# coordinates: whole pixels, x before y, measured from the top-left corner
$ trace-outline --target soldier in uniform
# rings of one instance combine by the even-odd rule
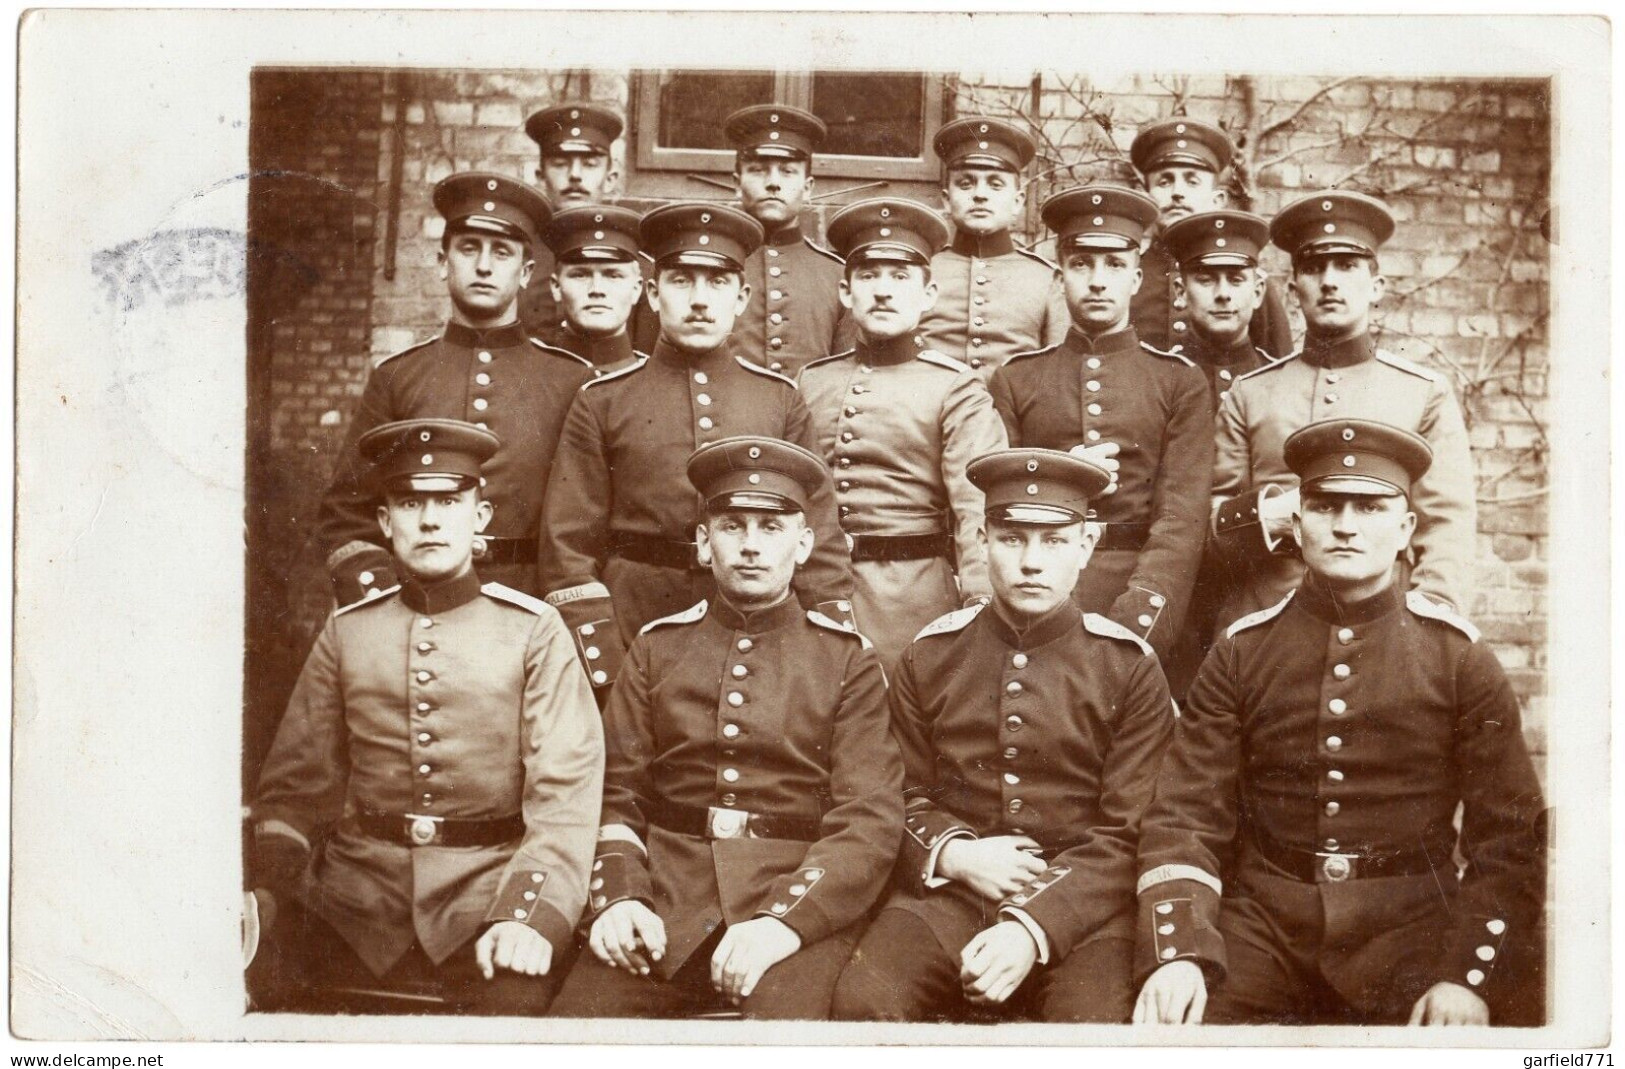
[[[612,685],[625,648],[643,625],[712,595],[711,571],[698,561],[694,536],[702,504],[683,478],[683,461],[698,446],[737,434],[771,435],[811,449],[816,443],[806,406],[792,381],[740,356],[730,342],[733,322],[751,295],[742,280],[743,262],[762,239],[760,224],[739,209],[704,202],[664,205],[643,216],[640,244],[658,263],[648,292],[661,317],[661,334],[650,357],[593,379],[578,394],[569,412],[547,493],[540,577],[548,599],[574,628],[591,681],[602,697]],[[810,560],[794,584],[804,606],[850,621],[852,588],[850,560],[836,521],[832,484],[828,477],[809,502],[809,521],[818,537]]]
[[[489,531],[476,539],[476,557],[485,576],[534,595],[537,528],[544,491],[563,419],[576,390],[590,377],[590,364],[577,356],[543,348],[528,338],[516,312],[518,296],[533,277],[533,250],[551,213],[544,199],[528,186],[500,175],[472,172],[449,176],[434,187],[433,204],[446,220],[439,261],[451,300],[450,319],[441,335],[383,359],[371,372],[319,512],[317,536],[325,551],[337,604],[348,605],[397,582],[387,543],[380,537],[374,511],[377,497],[366,484],[369,468],[356,447],[361,436],[381,424],[402,419],[432,417],[461,419],[496,433],[503,444],[484,466],[484,495],[494,512]]]
[[[1303,567],[1291,538],[1291,519],[1297,507],[1296,481],[1283,459],[1283,443],[1294,430],[1331,416],[1374,419],[1421,434],[1433,449],[1432,465],[1410,494],[1419,525],[1402,564],[1414,566],[1408,585],[1459,608],[1469,595],[1476,540],[1475,484],[1467,434],[1456,397],[1445,376],[1378,348],[1370,332],[1371,310],[1386,289],[1376,252],[1394,231],[1393,217],[1379,200],[1357,193],[1325,190],[1293,202],[1271,224],[1272,241],[1293,255],[1292,288],[1305,315],[1307,331],[1303,351],[1237,379],[1219,405],[1213,488],[1213,546],[1237,576],[1219,625],[1280,601],[1302,578]]]
[[[1042,207],[1043,220],[1055,231],[1073,328],[1061,344],[1015,356],[994,374],[990,389],[1013,446],[1082,450],[1116,464],[1118,484],[1095,502],[1095,518],[1104,526],[1098,546],[1074,596],[1084,610],[1103,614],[1130,629],[1166,656],[1176,640],[1202,554],[1214,443],[1211,409],[1203,376],[1185,357],[1141,343],[1129,319],[1130,299],[1141,277],[1136,262],[1144,233],[1156,220],[1156,205],[1144,194],[1120,185],[1089,185],[1054,194]]]
[[[482,464],[501,454],[497,437],[467,422],[417,418],[373,428],[359,443],[384,490],[375,520],[393,549],[401,585],[330,614],[300,675],[250,807],[252,901],[266,939],[248,973],[258,1009],[332,1010],[335,992],[358,988],[441,998],[449,1011],[511,1015],[544,1012],[573,951],[572,932],[583,909],[601,796],[604,755],[600,720],[567,630],[551,607],[499,583],[482,583],[473,566],[473,542],[493,513],[480,491]]]
[[[1234,146],[1222,128],[1187,117],[1176,117],[1147,126],[1134,138],[1129,155],[1161,213],[1157,230],[1140,263],[1146,279],[1132,302],[1131,319],[1141,339],[1159,348],[1188,354],[1194,324],[1186,296],[1179,288],[1178,256],[1164,238],[1169,227],[1192,214],[1224,208],[1229,198],[1221,178],[1234,156]],[[1276,359],[1293,351],[1291,325],[1278,285],[1255,263],[1253,271],[1263,290],[1248,333],[1255,346]]]
[[[1190,329],[1182,353],[1206,375],[1211,401],[1216,406],[1239,377],[1273,361],[1253,344],[1248,330],[1265,288],[1257,269],[1258,253],[1269,241],[1268,221],[1249,213],[1221,210],[1189,214],[1166,228],[1160,239],[1179,267],[1177,289],[1188,303]],[[1231,576],[1222,558],[1210,549],[1205,551],[1182,630],[1163,666],[1176,700],[1181,700],[1209,648]]]
[[[1494,654],[1455,610],[1395,581],[1393,564],[1417,524],[1407,496],[1429,468],[1427,441],[1406,430],[1356,418],[1313,423],[1288,437],[1283,455],[1303,488],[1297,530],[1308,575],[1287,599],[1234,623],[1216,643],[1192,688],[1140,839],[1139,975],[1147,979],[1136,1006],[1135,1021],[1236,1023],[1489,1024],[1517,1008],[1519,977],[1531,963],[1521,951],[1541,919],[1545,882],[1541,792],[1522,736],[1518,703]]]
[[[1065,297],[1054,263],[1015,245],[1011,230],[1020,217],[1025,201],[1023,174],[1037,152],[1033,139],[1019,127],[993,117],[969,116],[943,125],[932,142],[944,170],[944,203],[954,227],[953,243],[932,258],[932,271],[939,288],[939,299],[921,320],[926,345],[973,367],[984,381],[1013,354],[1053,344],[1065,337],[1069,324]]]
[[[898,889],[865,935],[837,988],[834,1013],[841,1019],[921,1020],[942,1016],[967,1000],[987,1006],[1016,1003],[1045,1021],[1127,1022],[1132,1004],[1133,869],[1140,821],[1174,730],[1172,702],[1152,650],[1132,633],[1103,617],[1078,611],[1068,596],[1093,547],[1094,529],[1084,521],[1091,501],[1107,487],[1110,474],[1086,459],[1049,450],[1014,449],[983,456],[971,464],[971,477],[985,492],[992,603],[960,609],[927,626],[905,653],[890,693],[894,732],[903,751],[906,824]]]
[[[808,364],[798,381],[812,416],[820,451],[833,471],[840,524],[850,539],[855,583],[854,612],[859,629],[874,642],[889,676],[904,648],[925,624],[972,599],[987,599],[989,591],[982,535],[983,495],[965,475],[971,459],[1005,447],[1005,431],[983,383],[965,364],[925,347],[917,329],[921,313],[938,295],[929,260],[947,240],[947,226],[934,211],[910,201],[877,198],[845,207],[830,220],[828,234],[847,264],[839,295],[861,331],[857,348]]]
[[[778,103],[743,108],[728,116],[723,132],[737,153],[734,176],[743,209],[762,225],[766,240],[745,261],[745,281],[751,290],[751,300],[735,323],[735,345],[740,355],[792,378],[808,361],[851,346],[851,327],[843,322],[843,308],[837,290],[842,278],[841,257],[814,242],[803,232],[801,220],[813,191],[812,159],[827,132],[826,124],[808,112]]]
[[[526,134],[539,145],[540,164],[535,174],[554,210],[607,201],[620,178],[611,153],[614,142],[622,134],[624,123],[618,114],[604,105],[574,100],[545,108],[530,115],[525,124]],[[555,273],[552,255],[546,248],[539,250],[535,284],[527,287],[521,299],[520,317],[528,333],[543,338],[560,327],[562,316],[558,301],[545,281]]]
[[[665,1017],[735,1004],[751,1018],[826,1018],[836,978],[852,951],[862,918],[881,895],[897,854],[902,824],[902,762],[888,730],[884,680],[872,648],[858,633],[796,603],[790,577],[812,552],[815,536],[804,515],[828,475],[815,454],[773,438],[735,437],[696,449],[686,471],[706,506],[697,534],[701,555],[715,579],[715,600],[647,625],[634,643],[605,715],[610,747],[598,855],[592,866],[589,945],[553,1008],[558,1016]]]
[[[606,205],[589,204],[567,207],[554,215],[543,236],[556,264],[547,283],[560,314],[560,322],[537,333],[538,340],[545,346],[592,364],[594,378],[641,357],[634,349],[629,324],[633,309],[643,304],[643,267],[637,243],[641,216],[631,209]]]

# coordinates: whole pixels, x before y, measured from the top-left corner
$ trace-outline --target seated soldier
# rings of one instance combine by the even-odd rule
[[[536,1014],[545,1010],[572,949],[571,934],[583,908],[602,785],[603,747],[600,719],[568,631],[552,607],[497,583],[482,584],[472,565],[474,539],[492,515],[479,491],[481,464],[498,450],[497,436],[457,420],[424,419],[385,424],[358,442],[384,492],[376,517],[404,582],[330,615],[299,678],[251,804],[250,902],[268,944],[249,967],[249,988],[258,1009],[321,1011],[340,1007],[339,994],[356,989],[415,996],[410,1004],[467,1013]]]
[[[888,730],[882,674],[874,651],[856,632],[798,604],[791,592],[791,577],[812,551],[814,535],[804,516],[811,496],[827,475],[818,457],[794,445],[761,436],[718,440],[693,452],[686,472],[706,506],[697,544],[716,581],[718,599],[646,625],[630,647],[604,716],[610,746],[598,857],[593,863],[588,946],[552,1009],[555,1016],[666,1017],[736,1005],[751,1018],[826,1018],[836,978],[855,944],[861,919],[880,897],[897,852],[902,827],[901,762]]]
[[[1109,472],[1086,459],[1051,450],[1021,449],[989,454],[972,463],[969,477],[986,492],[986,543],[993,595],[991,606],[960,609],[928,626],[904,654],[890,694],[894,731],[903,749],[907,825],[900,874],[905,884],[878,915],[839,981],[834,1010],[839,1019],[941,1020],[968,1001],[995,1008],[1009,1004],[1049,1022],[1127,1022],[1132,1004],[1133,867],[1140,821],[1173,731],[1174,708],[1150,646],[1107,618],[1079,611],[1069,597],[1097,537],[1085,518],[1092,498],[1108,486]]]
[[[1372,420],[1340,419],[1309,424],[1286,439],[1283,459],[1300,481],[1300,513],[1293,523],[1308,575],[1287,599],[1233,623],[1209,654],[1194,683],[1141,836],[1139,970],[1145,980],[1134,1015],[1137,1022],[1412,1024],[1490,1024],[1514,1004],[1545,894],[1541,793],[1521,731],[1518,703],[1494,654],[1455,611],[1396,581],[1396,564],[1417,524],[1407,495],[1432,461],[1424,438]]]

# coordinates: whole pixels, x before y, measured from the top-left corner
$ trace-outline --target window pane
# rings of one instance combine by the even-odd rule
[[[723,119],[740,107],[773,102],[774,78],[773,72],[684,72],[667,73],[662,84],[658,143],[662,148],[729,149],[723,131]]]
[[[823,154],[902,158],[916,158],[924,155],[923,132],[926,79],[920,74],[814,73],[812,80],[812,111],[829,126],[829,136],[822,148]]]

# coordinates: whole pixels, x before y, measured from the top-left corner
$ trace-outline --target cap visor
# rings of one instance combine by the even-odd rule
[[[1243,254],[1231,253],[1208,253],[1184,262],[1188,264],[1214,266],[1252,267],[1256,266],[1256,260]]]
[[[743,272],[743,266],[728,256],[718,253],[694,250],[685,250],[668,255],[660,260],[658,266],[662,267],[679,266],[692,266],[717,268]]]
[[[1309,241],[1300,246],[1295,255],[1295,259],[1300,261],[1315,256],[1338,255],[1356,255],[1375,258],[1375,250],[1363,244],[1343,239],[1330,238]]]
[[[791,159],[808,157],[808,153],[792,146],[776,144],[765,144],[752,147],[742,151],[742,155],[749,157],[787,158]]]
[[[388,485],[390,489],[400,491],[439,492],[459,492],[473,485],[475,481],[473,477],[442,473],[418,473],[410,475],[399,476],[389,481]]]
[[[1117,234],[1105,233],[1088,233],[1069,236],[1062,244],[1062,248],[1110,251],[1125,251],[1139,247],[1139,243]]]
[[[625,250],[612,246],[584,246],[567,252],[558,259],[560,263],[588,262],[631,262],[635,260],[635,255]]]
[[[713,512],[740,510],[786,513],[803,511],[801,504],[780,495],[757,491],[737,491],[714,496],[707,501],[707,509]]]
[[[546,153],[550,155],[564,154],[569,155],[605,155],[609,152],[606,147],[587,140],[564,140],[548,146]]]
[[[859,247],[848,254],[848,262],[852,263],[873,261],[880,262],[901,262],[919,265],[929,264],[929,258],[914,248],[902,245],[878,243]]]
[[[950,168],[976,167],[982,167],[1015,172],[1018,168],[1009,161],[997,156],[982,154],[967,154],[953,159],[949,165]]]
[[[1403,488],[1386,481],[1365,476],[1334,475],[1312,480],[1302,488],[1316,493],[1335,494],[1346,494],[1366,496],[1401,496],[1404,492]]]
[[[1007,523],[1048,526],[1061,526],[1084,522],[1085,517],[1064,508],[1032,504],[996,506],[988,509],[986,514],[989,519]]]
[[[1193,167],[1215,173],[1216,168],[1213,160],[1199,155],[1187,153],[1171,153],[1160,155],[1146,165],[1145,173],[1149,174],[1156,171],[1174,167]]]
[[[492,233],[518,240],[529,240],[529,235],[519,227],[505,220],[491,216],[471,215],[456,221],[453,228],[472,230],[487,233]]]

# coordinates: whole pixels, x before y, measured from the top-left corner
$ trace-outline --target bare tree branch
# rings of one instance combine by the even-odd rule
[[[1363,80],[1357,77],[1344,77],[1325,84],[1302,101],[1289,113],[1282,118],[1264,125],[1256,136],[1261,140],[1295,125],[1311,107],[1339,88]]]

